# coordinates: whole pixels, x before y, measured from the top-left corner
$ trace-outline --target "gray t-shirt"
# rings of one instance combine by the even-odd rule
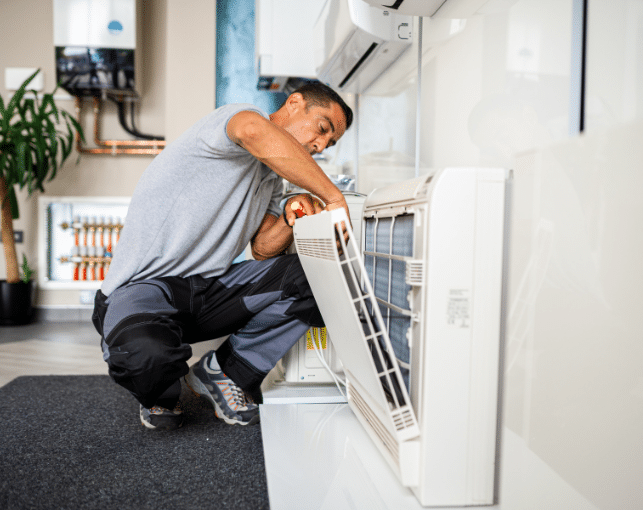
[[[199,121],[157,156],[143,174],[133,194],[123,229],[109,270],[100,290],[107,296],[118,287],[129,282],[161,276],[186,276],[198,274],[208,277],[222,275],[242,251],[256,232],[265,214],[280,215],[279,202],[282,196],[283,180],[270,169],[229,139],[226,131],[227,123],[236,113],[246,110],[256,111],[267,119],[266,113],[249,104],[223,105]]]

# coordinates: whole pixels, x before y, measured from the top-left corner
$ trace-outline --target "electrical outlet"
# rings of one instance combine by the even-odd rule
[[[19,230],[15,230],[14,233],[14,242],[17,243],[23,243],[24,235],[23,231]],[[2,239],[0,235],[0,244],[2,241]]]

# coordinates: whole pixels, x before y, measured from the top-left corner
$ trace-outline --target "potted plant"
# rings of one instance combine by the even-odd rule
[[[6,264],[6,280],[0,280],[0,324],[22,324],[31,321],[31,272],[23,255],[23,278],[27,281],[21,281],[14,237],[13,220],[19,218],[16,190],[26,188],[29,196],[36,190],[44,191],[43,183],[55,177],[58,170],[72,153],[76,131],[84,139],[81,126],[69,113],[56,107],[53,96],[57,89],[39,99],[37,93],[33,91],[33,96],[26,97],[27,87],[40,70],[37,70],[24,82],[7,103],[0,97],[0,195],[2,240]]]

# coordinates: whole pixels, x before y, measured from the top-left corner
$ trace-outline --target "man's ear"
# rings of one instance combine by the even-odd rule
[[[292,94],[288,97],[286,102],[287,104],[289,113],[292,114],[300,109],[304,109],[306,103],[301,93],[296,92]]]

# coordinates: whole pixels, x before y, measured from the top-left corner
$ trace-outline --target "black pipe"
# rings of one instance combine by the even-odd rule
[[[122,100],[118,100],[108,96],[111,100],[115,102],[118,106],[119,121],[124,130],[128,133],[140,139],[155,141],[164,141],[164,137],[160,136],[150,135],[144,134],[139,132],[135,127],[131,128],[127,125],[125,117],[125,102]],[[132,108],[132,124],[134,119],[133,112],[133,105]]]

